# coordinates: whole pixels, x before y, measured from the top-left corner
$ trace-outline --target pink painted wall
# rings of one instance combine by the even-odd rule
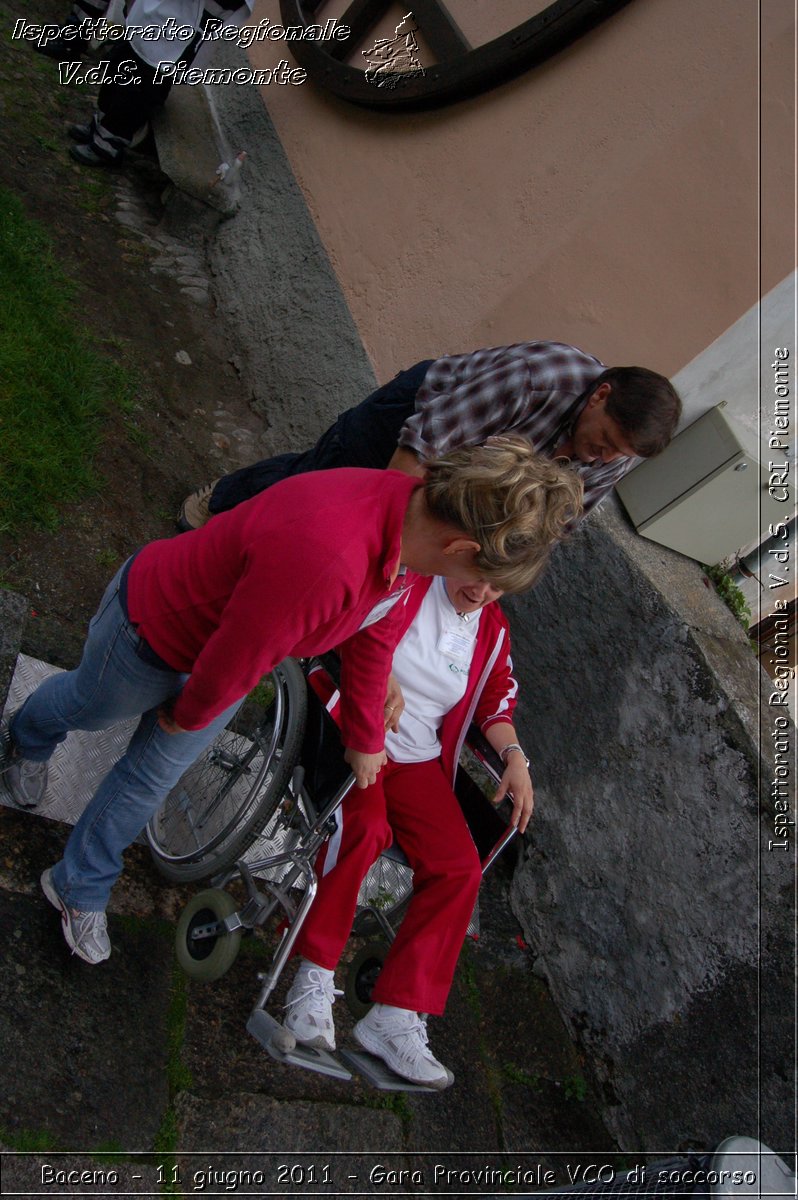
[[[262,94],[324,242],[379,379],[418,359],[531,337],[571,341],[613,363],[639,362],[673,375],[755,303],[759,293],[758,224],[758,6],[755,0],[636,0],[556,58],[492,92],[430,113],[393,116],[358,109],[317,90],[310,80],[299,87],[263,87]],[[775,229],[790,222],[792,207],[791,63],[793,6],[790,0],[762,0],[762,106],[767,115],[765,206],[769,223],[762,268],[763,293],[790,271]],[[474,42],[492,5],[481,0],[450,0],[450,10]],[[288,55],[286,42],[262,42],[249,52],[256,67],[272,66]],[[535,13],[528,0],[501,0],[502,31]],[[278,0],[262,0],[255,17],[280,22]],[[325,5],[318,17],[341,16],[346,6]]]

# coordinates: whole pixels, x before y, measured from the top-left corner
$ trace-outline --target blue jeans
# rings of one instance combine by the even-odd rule
[[[99,730],[135,716],[142,716],[125,753],[107,775],[72,831],[61,861],[52,869],[55,889],[69,907],[83,911],[105,910],[111,889],[123,868],[122,856],[180,778],[236,711],[240,700],[201,730],[169,735],[158,725],[157,708],[178,694],[189,676],[155,666],[140,656],[146,647],[127,618],[118,595],[121,570],[110,584],[91,623],[79,668],[49,677],[28,698],[12,722],[10,732],[16,748],[25,759],[45,762],[70,730]]]

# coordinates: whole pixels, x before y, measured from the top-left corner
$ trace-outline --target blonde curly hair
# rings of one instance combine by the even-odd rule
[[[475,561],[487,581],[506,592],[521,592],[533,586],[545,567],[552,547],[563,538],[582,513],[582,481],[573,469],[539,455],[528,441],[518,436],[493,437],[481,446],[458,449],[440,458],[426,461],[424,493],[429,512],[437,519],[454,526],[481,545]]]

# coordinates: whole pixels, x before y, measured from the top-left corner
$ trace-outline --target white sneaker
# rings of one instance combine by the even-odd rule
[[[58,894],[52,882],[51,869],[47,868],[43,873],[40,881],[44,894],[51,904],[61,912],[63,935],[72,952],[91,965],[95,965],[107,959],[112,951],[107,932],[106,915],[104,911],[79,911],[68,908]]]
[[[47,788],[49,765],[47,761],[33,761],[13,753],[11,759],[5,770],[5,783],[8,791],[18,806],[27,809],[37,808],[42,802]]]
[[[3,777],[6,788],[18,806],[26,809],[35,808],[42,802],[46,789],[48,777],[48,761],[37,762],[24,758],[17,749],[10,734],[10,720],[0,723],[0,773]]]
[[[344,995],[342,991],[334,988],[334,973],[303,959],[294,981],[287,995],[285,1006],[287,1013],[282,1025],[293,1034],[298,1042],[310,1047],[332,1051],[336,1048],[332,1008],[336,996]]]
[[[376,1003],[354,1027],[354,1037],[364,1049],[379,1057],[397,1074],[413,1082],[442,1090],[454,1083],[454,1075],[434,1057],[429,1049],[426,1025],[416,1012]]]

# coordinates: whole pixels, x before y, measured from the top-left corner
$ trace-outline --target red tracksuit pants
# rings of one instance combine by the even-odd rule
[[[295,952],[326,969],[335,969],[352,928],[360,884],[370,867],[395,836],[413,870],[413,898],[388,954],[373,993],[374,1001],[433,1015],[442,1015],[481,881],[481,868],[478,854],[459,805],[439,761],[404,764],[389,762],[370,788],[352,791],[340,807],[338,831],[322,850],[316,865],[319,881],[318,892],[295,945]]]

